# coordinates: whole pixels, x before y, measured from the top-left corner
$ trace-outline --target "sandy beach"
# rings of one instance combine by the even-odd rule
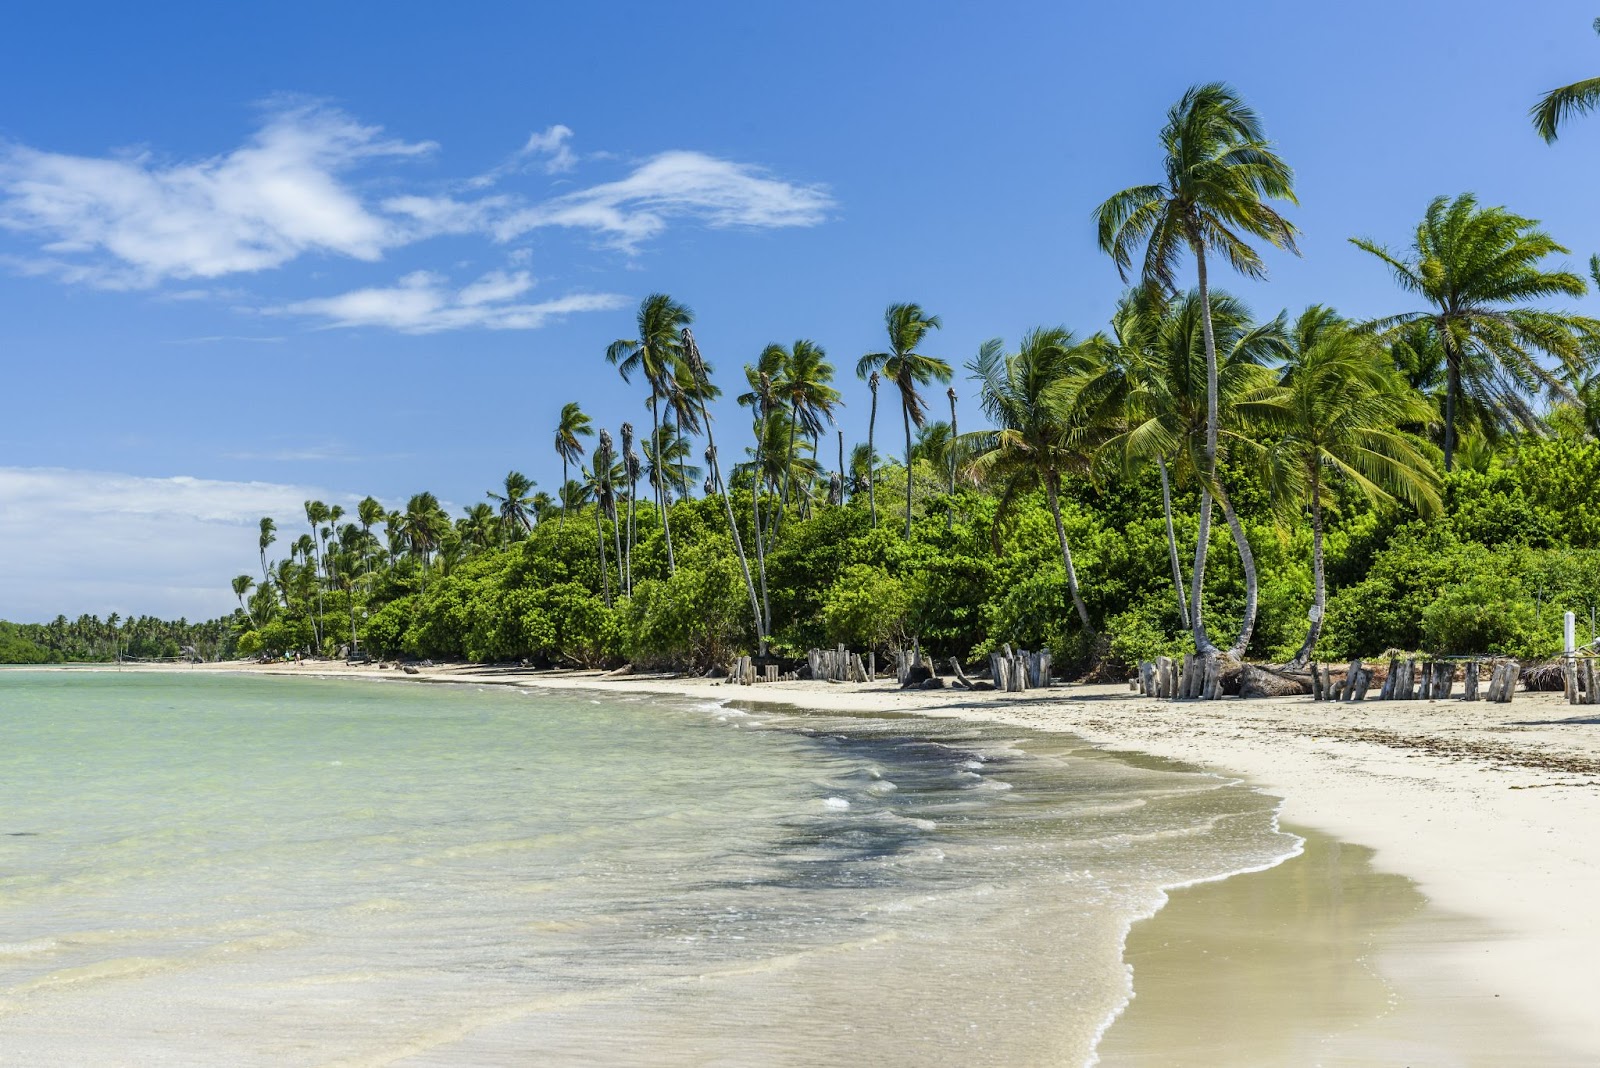
[[[1106,749],[1134,751],[1238,776],[1281,798],[1284,825],[1314,831],[1307,854],[1331,852],[1341,880],[1360,876],[1365,891],[1384,890],[1382,879],[1403,876],[1426,898],[1426,911],[1389,902],[1396,920],[1385,942],[1348,950],[1405,995],[1402,1011],[1378,1011],[1383,1025],[1320,1050],[1317,1063],[1389,1063],[1371,1051],[1386,1035],[1390,1052],[1414,1043],[1406,1063],[1591,1063],[1600,1057],[1600,1030],[1593,1023],[1600,987],[1600,922],[1594,917],[1600,877],[1593,846],[1600,827],[1600,717],[1566,705],[1559,694],[1519,694],[1509,706],[1453,700],[1332,705],[1301,698],[1204,703],[1153,701],[1130,693],[1125,686],[1063,686],[1020,694],[898,690],[893,684],[780,683],[746,687],[681,676],[608,676],[591,672],[537,672],[461,666],[425,667],[420,674],[310,663],[298,666],[214,665],[173,670],[223,670],[672,694],[722,701],[787,704],[827,711],[951,716],[1071,733]],[[1109,1034],[1105,1063],[1175,1063],[1141,1058],[1141,1048],[1162,1049],[1153,1002],[1176,997],[1192,1011],[1213,1011],[1177,982],[1161,993],[1161,968],[1176,969],[1175,944],[1195,945],[1215,917],[1244,908],[1241,931],[1250,927],[1250,905],[1238,895],[1268,893],[1248,876],[1176,892],[1171,905],[1129,939],[1139,994],[1128,1014],[1130,1027]],[[1449,1030],[1454,1053],[1432,1055],[1426,1037]],[[1327,938],[1310,928],[1299,936],[1309,945]]]

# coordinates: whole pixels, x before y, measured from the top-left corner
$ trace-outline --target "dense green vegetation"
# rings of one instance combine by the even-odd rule
[[[193,624],[183,619],[169,622],[151,617],[123,618],[114,613],[105,620],[88,614],[71,621],[61,616],[46,624],[17,624],[0,621],[0,664],[38,664],[72,662],[112,662],[118,660],[167,660],[185,658],[209,660],[231,657],[241,627],[238,618],[222,618]]]

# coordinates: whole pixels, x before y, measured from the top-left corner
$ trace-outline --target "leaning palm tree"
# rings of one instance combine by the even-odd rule
[[[1389,501],[1397,495],[1427,514],[1441,508],[1433,464],[1398,427],[1426,417],[1431,407],[1395,370],[1381,344],[1368,333],[1356,330],[1326,307],[1311,306],[1301,316],[1290,333],[1290,352],[1282,370],[1281,418],[1266,454],[1266,482],[1280,500],[1310,514],[1314,589],[1307,637],[1290,663],[1300,667],[1310,659],[1320,634],[1326,605],[1324,554],[1324,513],[1336,504],[1329,482],[1336,480],[1372,501]]]
[[[890,344],[889,351],[867,354],[857,362],[857,375],[864,378],[879,370],[895,385],[900,395],[904,427],[907,471],[905,538],[910,540],[912,515],[912,426],[921,427],[926,420],[926,405],[917,387],[935,381],[948,382],[952,373],[950,365],[942,359],[921,354],[915,351],[930,331],[942,327],[938,316],[929,316],[915,303],[891,304],[884,315]]]
[[[270,582],[266,557],[266,551],[276,540],[276,527],[275,520],[270,517],[262,517],[259,522],[259,530],[258,545],[263,576],[263,583]]]
[[[1542,390],[1565,401],[1575,396],[1567,381],[1580,380],[1600,339],[1600,321],[1563,312],[1517,306],[1542,298],[1583,295],[1588,289],[1582,277],[1565,270],[1545,271],[1538,264],[1547,256],[1568,251],[1530,220],[1498,207],[1481,208],[1470,193],[1452,199],[1441,196],[1431,202],[1407,254],[1397,254],[1367,239],[1351,239],[1355,245],[1386,263],[1401,288],[1423,299],[1429,308],[1379,319],[1370,326],[1391,335],[1422,322],[1431,323],[1444,355],[1447,376],[1444,417],[1444,464],[1446,473],[1453,468],[1458,403],[1464,394],[1472,395],[1477,405],[1526,412],[1531,425],[1533,410],[1526,402]],[[1554,358],[1566,377],[1545,365],[1540,355]]]
[[[1061,513],[1059,498],[1063,473],[1086,470],[1094,453],[1074,416],[1068,386],[1093,368],[1093,346],[1082,344],[1066,329],[1058,327],[1030,330],[1016,353],[1007,354],[1000,339],[989,340],[967,367],[978,382],[980,405],[997,429],[970,434],[968,444],[976,455],[971,468],[986,480],[1002,487],[1001,518],[1020,493],[1042,484],[1055,527],[1071,599],[1084,631],[1093,634],[1094,628],[1080,591],[1077,573]]]
[[[536,485],[535,481],[513,469],[505,476],[502,493],[488,491],[487,497],[498,505],[502,547],[512,536],[519,537],[532,529],[530,492]]]
[[[1206,548],[1209,540],[1219,427],[1216,342],[1210,317],[1207,251],[1221,255],[1237,271],[1255,279],[1265,275],[1265,263],[1247,239],[1253,237],[1296,252],[1296,228],[1265,201],[1278,198],[1295,204],[1292,171],[1266,140],[1259,118],[1226,84],[1211,83],[1190,88],[1170,111],[1160,136],[1164,153],[1164,182],[1127,188],[1109,198],[1095,211],[1101,248],[1111,256],[1125,281],[1129,277],[1135,253],[1142,247],[1141,278],[1167,292],[1176,292],[1176,270],[1184,251],[1194,255],[1205,343],[1208,403],[1200,523],[1193,580],[1196,591],[1203,585]],[[1205,633],[1197,596],[1190,621],[1199,652],[1216,652]]]
[[[731,536],[751,604],[758,643],[758,655],[764,659],[767,654],[767,640],[763,612],[751,574],[728,487],[723,483],[706,399],[716,395],[709,378],[709,370],[689,328],[685,327],[681,334],[681,348],[691,380],[691,393],[700,404],[700,423],[707,437],[706,456],[713,488],[720,491]]]
[[[1558,138],[1558,129],[1563,120],[1574,115],[1590,113],[1600,102],[1600,78],[1588,78],[1550,91],[1531,109],[1530,116],[1537,132],[1548,143],[1552,143]],[[1600,17],[1591,24],[1596,33],[1600,33]]]
[[[652,415],[652,442],[660,440],[660,406],[670,394],[677,366],[681,362],[680,331],[691,324],[693,316],[688,307],[661,293],[648,295],[640,306],[637,316],[637,338],[614,341],[606,351],[606,360],[617,368],[626,383],[636,371],[643,375],[649,390],[648,402]],[[661,518],[670,574],[676,571],[669,519],[663,497],[665,488],[659,478],[651,480]]]
[[[563,470],[562,482],[564,487],[568,482],[568,463],[578,463],[584,454],[584,448],[579,438],[593,435],[590,418],[581,409],[577,402],[569,402],[562,407],[555,435],[555,449],[562,460]],[[563,494],[562,514],[558,530],[563,528],[566,515],[565,498]]]

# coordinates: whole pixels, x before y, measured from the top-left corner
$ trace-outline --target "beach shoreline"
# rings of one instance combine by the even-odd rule
[[[1019,694],[898,690],[890,680],[860,685],[806,682],[737,686],[685,676],[552,672],[456,665],[423,668],[417,675],[340,664],[260,665],[235,663],[186,667],[125,667],[129,670],[202,671],[606,691],[795,706],[832,712],[948,716],[1075,735],[1102,749],[1143,753],[1232,776],[1281,798],[1280,819],[1371,849],[1374,870],[1408,877],[1442,914],[1472,921],[1442,926],[1378,967],[1405,978],[1408,997],[1432,1002],[1451,1019],[1470,1020],[1475,1006],[1516,1012],[1552,1043],[1583,1060],[1600,1057],[1600,1030],[1592,1025],[1593,1006],[1600,997],[1600,925],[1593,908],[1600,895],[1600,864],[1590,851],[1600,828],[1600,718],[1566,705],[1559,694],[1519,694],[1510,706],[1465,701],[1316,704],[1308,698],[1167,702],[1138,697],[1122,686],[1061,686]]]

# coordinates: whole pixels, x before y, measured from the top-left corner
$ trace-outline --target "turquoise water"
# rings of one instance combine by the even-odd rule
[[[211,675],[0,671],[0,1065],[1053,1065],[1090,1063],[1096,1038],[1129,996],[1121,946],[1129,923],[1160,906],[1163,888],[1272,864],[1299,844],[1276,829],[1271,799],[1214,777],[1143,766],[1091,750],[1070,738],[943,721],[742,711],[705,702],[476,687]]]

